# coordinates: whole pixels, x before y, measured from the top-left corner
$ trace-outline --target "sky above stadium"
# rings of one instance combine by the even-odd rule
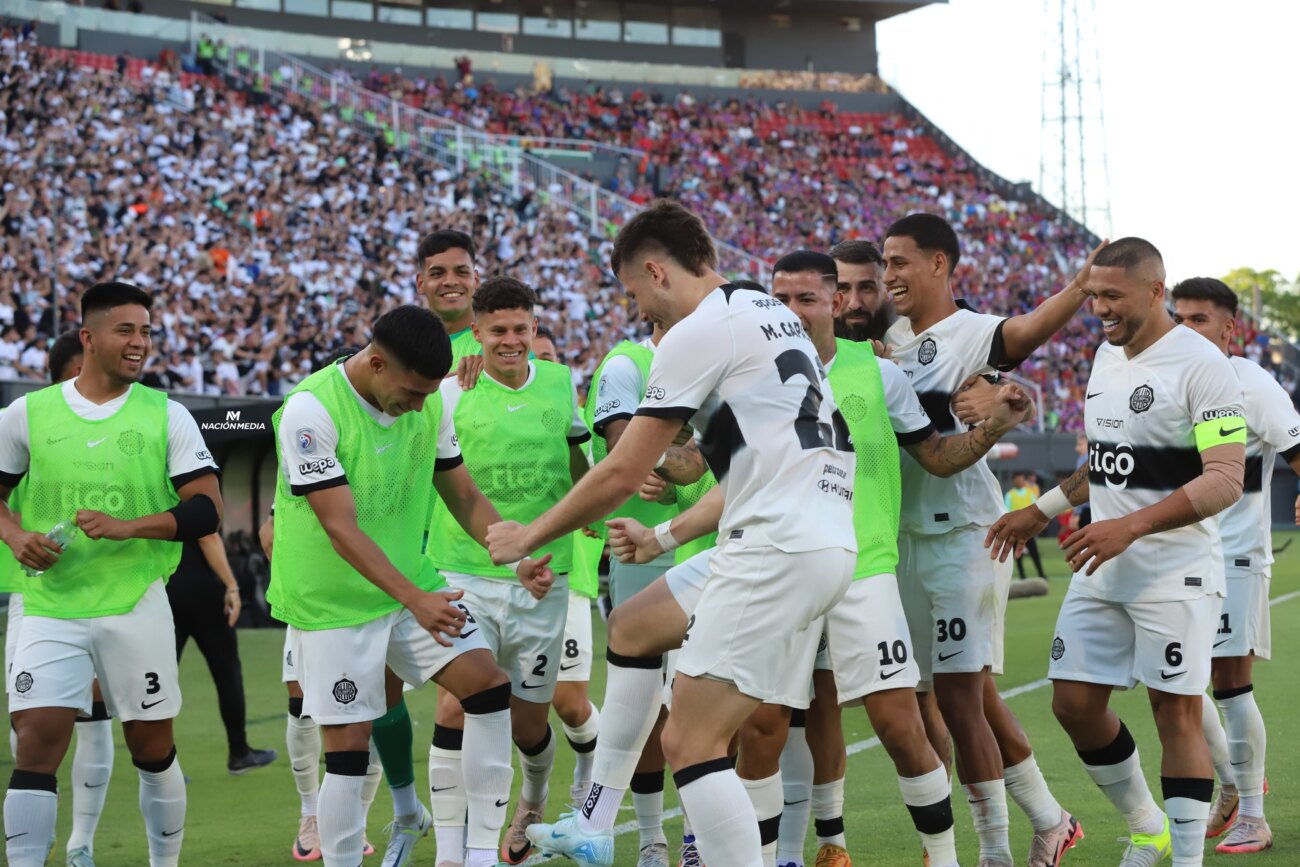
[[[1171,281],[1193,276],[1221,276],[1236,267],[1277,268],[1289,280],[1300,274],[1300,67],[1295,60],[1294,37],[1300,30],[1300,4],[1292,0],[1261,0],[1229,4],[1204,0],[1096,0],[1113,236],[1142,235],[1162,249]],[[951,0],[884,21],[878,28],[881,75],[980,162],[1010,180],[1038,182],[1044,37],[1050,0]]]

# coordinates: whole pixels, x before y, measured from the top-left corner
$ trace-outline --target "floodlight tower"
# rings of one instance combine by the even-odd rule
[[[1043,66],[1041,112],[1039,192],[1096,233],[1109,237],[1111,230],[1109,183],[1095,0],[1044,0]]]

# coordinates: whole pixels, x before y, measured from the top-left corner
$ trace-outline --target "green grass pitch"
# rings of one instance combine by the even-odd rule
[[[185,701],[176,729],[179,757],[190,782],[187,826],[182,864],[288,865],[298,817],[298,801],[284,751],[286,694],[279,680],[282,634],[275,630],[242,631],[240,639],[248,704],[249,739],[255,746],[279,748],[282,758],[273,766],[236,778],[225,772],[225,741],[209,676],[197,649],[190,646],[181,666]],[[1300,801],[1293,796],[1300,778],[1300,705],[1288,661],[1300,658],[1300,597],[1273,606],[1274,661],[1256,667],[1257,696],[1268,726],[1270,795],[1265,806],[1277,842],[1271,852],[1247,859],[1252,863],[1300,865]],[[1067,739],[1050,714],[1050,689],[1037,687],[1009,700],[1034,743],[1037,758],[1056,797],[1083,822],[1087,838],[1065,859],[1070,867],[1117,864],[1122,848],[1115,840],[1127,833],[1122,820],[1087,778]],[[899,795],[893,769],[882,749],[864,750],[849,758],[845,817],[850,849],[858,865],[920,865],[920,846]],[[1043,545],[1044,562],[1053,578],[1048,597],[1011,601],[1007,618],[1005,692],[1044,678],[1053,625],[1066,586],[1064,565],[1050,543]],[[146,846],[137,801],[137,780],[118,728],[116,761],[109,798],[96,839],[96,863],[104,867],[145,864]],[[1146,699],[1140,691],[1117,693],[1114,703],[1139,742],[1148,779],[1158,800],[1159,748]],[[425,788],[425,762],[434,718],[434,691],[430,688],[408,697],[414,724],[417,785]],[[1275,599],[1300,591],[1300,546],[1281,553],[1274,569],[1272,594]],[[964,864],[975,864],[977,845],[963,797],[955,799],[959,852]],[[561,811],[571,776],[571,753],[563,745],[558,753],[549,817]],[[368,837],[382,850],[392,805],[382,786],[369,818]],[[59,838],[49,863],[62,864],[70,811],[68,757],[62,769]],[[1023,864],[1031,831],[1022,814],[1011,804],[1013,850]],[[872,737],[864,711],[846,710],[844,720],[849,744]],[[636,864],[636,832],[619,837],[618,864]],[[417,848],[414,864],[434,864],[433,835]],[[598,663],[592,693],[598,705],[603,695],[603,664]],[[1218,855],[1207,845],[1206,863],[1228,863],[1243,857]],[[604,626],[596,619],[598,659],[603,659]],[[680,818],[669,822],[669,840],[680,836]],[[11,764],[8,750],[0,750],[0,769]],[[1296,534],[1277,533],[1277,547]],[[669,783],[666,807],[677,805]],[[633,819],[629,805],[621,818]],[[810,833],[809,864],[815,841]],[[366,860],[377,867],[379,855]]]

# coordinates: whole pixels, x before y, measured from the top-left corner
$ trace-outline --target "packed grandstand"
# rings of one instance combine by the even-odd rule
[[[415,249],[421,234],[444,226],[469,229],[480,247],[483,276],[506,271],[536,287],[563,355],[583,387],[612,344],[643,329],[607,268],[611,237],[526,186],[513,196],[471,169],[460,176],[353,125],[351,116],[305,98],[280,95],[171,50],[149,60],[41,47],[31,26],[9,24],[0,43],[4,181],[0,249],[0,378],[44,378],[44,346],[56,328],[76,327],[79,293],[105,275],[119,274],[160,295],[155,349],[146,383],[181,391],[280,396],[342,346],[365,343],[357,325],[415,297]],[[957,226],[963,250],[954,285],[972,307],[1005,315],[1028,310],[1066,283],[1090,245],[1085,229],[1038,204],[1006,197],[960,154],[949,153],[907,115],[838,111],[831,93],[816,109],[758,98],[714,100],[644,87],[502,88],[472,75],[467,61],[459,70],[413,72],[332,70],[332,76],[474,129],[501,135],[582,139],[620,147],[629,156],[606,185],[635,202],[670,196],[703,215],[712,234],[767,261],[799,246],[824,249],[844,239],[881,237],[890,220],[913,211],[938,212]],[[1096,342],[1097,322],[1083,314],[1019,370],[1041,387],[1047,429],[1080,430],[1085,376]],[[1269,336],[1247,328],[1238,350],[1267,365]],[[1276,369],[1289,393],[1296,382]]]

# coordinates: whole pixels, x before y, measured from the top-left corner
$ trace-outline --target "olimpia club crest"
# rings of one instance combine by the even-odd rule
[[[933,362],[937,355],[937,342],[931,337],[926,337],[922,342],[918,350],[918,360],[920,364],[927,365]]]
[[[1132,412],[1137,413],[1141,413],[1150,409],[1154,402],[1154,394],[1153,390],[1149,385],[1143,384],[1135,389],[1131,395],[1129,405]]]

